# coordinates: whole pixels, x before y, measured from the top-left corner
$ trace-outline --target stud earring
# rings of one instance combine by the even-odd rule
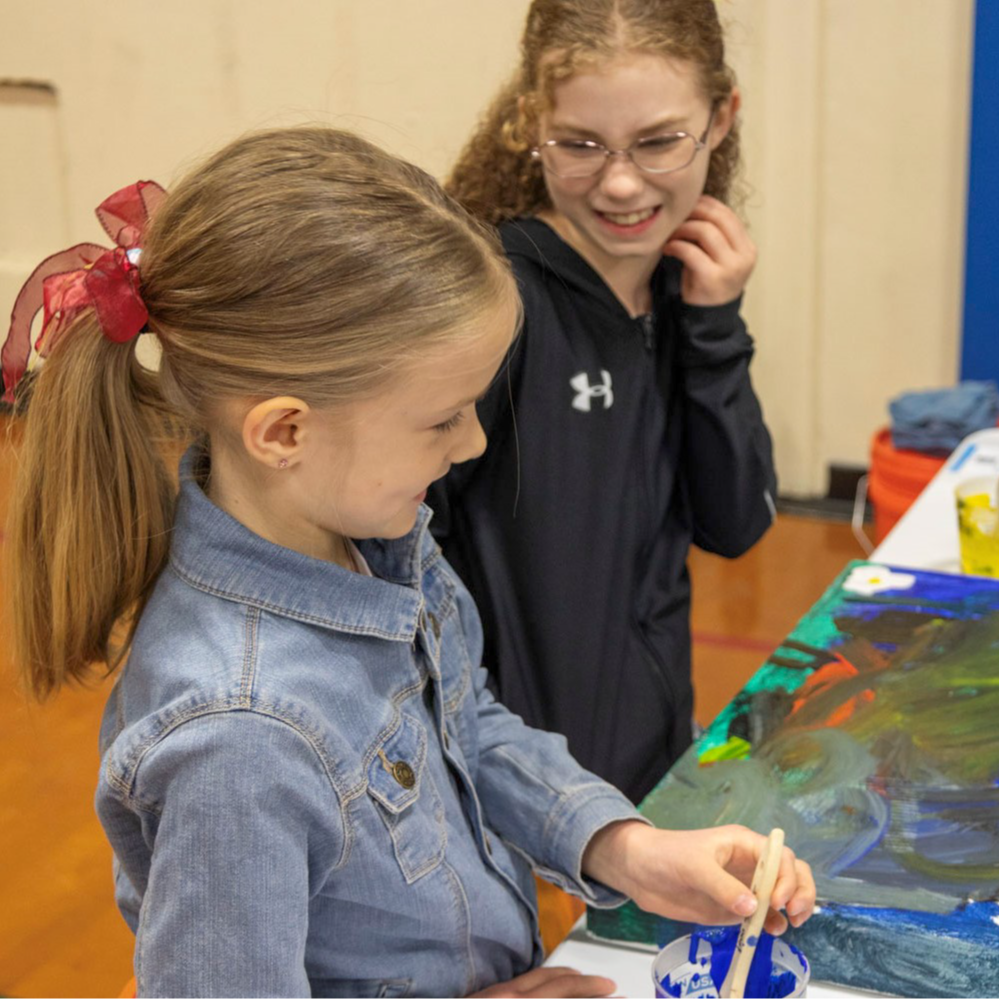
[[[284,469],[288,467],[288,458],[281,458],[278,463],[278,469]]]

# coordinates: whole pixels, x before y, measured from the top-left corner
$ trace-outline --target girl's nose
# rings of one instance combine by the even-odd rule
[[[602,192],[611,198],[623,200],[633,197],[644,185],[644,180],[641,173],[628,156],[623,153],[616,153],[608,157],[599,179],[599,186]]]
[[[474,405],[470,417],[464,423],[463,427],[464,431],[451,454],[451,460],[455,464],[480,457],[486,449],[487,439]]]

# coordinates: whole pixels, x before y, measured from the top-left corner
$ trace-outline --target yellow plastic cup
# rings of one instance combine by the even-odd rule
[[[999,512],[996,505],[997,488],[999,480],[996,476],[969,480],[957,486],[955,491],[957,508],[961,568],[963,572],[999,578]]]

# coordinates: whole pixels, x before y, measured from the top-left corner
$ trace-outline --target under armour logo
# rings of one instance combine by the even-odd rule
[[[591,412],[591,400],[595,398],[603,398],[605,410],[611,408],[614,398],[612,387],[611,374],[606,370],[601,369],[602,384],[591,386],[587,372],[581,372],[570,379],[570,384],[577,393],[572,403],[573,408],[585,412]]]

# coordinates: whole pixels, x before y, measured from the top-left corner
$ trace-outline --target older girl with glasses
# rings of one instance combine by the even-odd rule
[[[449,178],[449,191],[477,217],[497,225],[524,298],[525,323],[506,370],[481,409],[490,430],[490,451],[479,461],[455,468],[435,497],[437,530],[447,553],[474,592],[485,619],[490,679],[503,702],[533,725],[563,733],[577,758],[639,802],[691,742],[690,585],[686,563],[690,544],[731,558],[744,552],[767,530],[774,516],[775,479],[770,440],[748,373],[754,345],[740,316],[741,295],[755,264],[756,249],[728,202],[739,158],[739,92],[725,60],[722,32],[712,0],[534,0],[528,13],[520,69],[487,112]]]

